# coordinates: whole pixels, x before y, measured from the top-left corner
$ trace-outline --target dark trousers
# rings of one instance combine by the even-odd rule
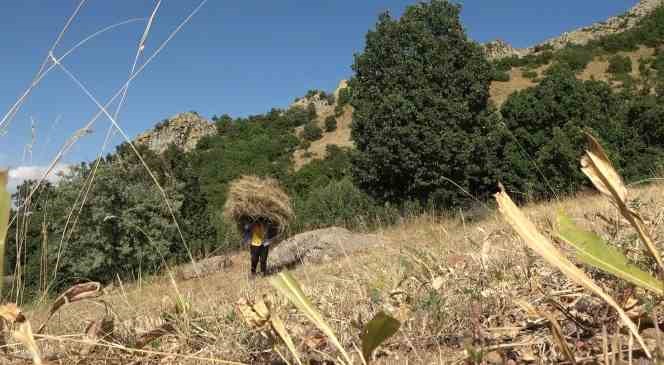
[[[261,270],[262,274],[265,275],[267,274],[267,259],[269,250],[269,246],[250,246],[251,260],[251,273],[256,275],[256,270],[260,260]]]

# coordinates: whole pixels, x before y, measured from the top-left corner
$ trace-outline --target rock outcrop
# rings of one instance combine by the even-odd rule
[[[136,137],[135,143],[148,146],[148,148],[157,153],[161,153],[165,151],[169,145],[174,144],[186,152],[193,150],[201,138],[218,133],[216,127],[213,123],[197,114],[192,112],[186,112],[174,116],[159,123],[152,129]]]
[[[591,41],[607,35],[623,32],[632,28],[645,16],[649,14],[658,7],[664,4],[664,0],[641,0],[638,4],[622,15],[611,17],[605,21],[596,23],[582,28],[567,32],[557,37],[549,39],[532,47],[520,49],[514,48],[506,42],[499,40],[494,41],[484,44],[483,46],[487,55],[490,59],[497,59],[512,56],[523,56],[537,52],[543,49],[559,49],[564,47],[568,44],[584,45]]]
[[[527,52],[521,49],[517,49],[513,47],[508,43],[500,39],[498,39],[487,43],[483,45],[486,54],[489,59],[499,59],[514,56],[521,56],[526,54]]]
[[[289,106],[289,108],[298,107],[302,108],[307,109],[310,104],[313,104],[316,110],[317,115],[327,115],[333,113],[335,104],[334,103],[330,103],[328,99],[324,97],[322,97],[321,93],[317,92],[312,95],[304,96],[306,97],[299,98]]]

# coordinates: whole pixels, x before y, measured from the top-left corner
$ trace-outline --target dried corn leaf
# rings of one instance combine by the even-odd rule
[[[296,347],[286,329],[284,324],[281,320],[276,314],[272,314],[270,320],[271,327],[274,331],[283,341],[296,360],[297,364],[302,365],[299,354],[298,353]]]
[[[114,321],[112,317],[108,316],[94,321],[89,324],[85,331],[85,338],[86,344],[81,352],[81,354],[85,356],[93,352],[97,344],[100,340],[112,335],[114,330]]]
[[[286,329],[284,324],[278,316],[269,307],[267,299],[258,300],[254,303],[251,303],[244,298],[240,298],[236,305],[243,318],[252,329],[258,329],[262,328],[269,323],[272,330],[286,345],[290,352],[292,353],[298,364],[302,365],[296,347]]]
[[[168,334],[175,332],[175,328],[172,324],[166,323],[157,328],[150,331],[144,333],[140,335],[134,345],[134,349],[141,349],[151,342]]]
[[[642,219],[638,214],[627,206],[627,189],[621,177],[614,168],[602,147],[596,139],[590,134],[586,132],[586,136],[588,140],[589,148],[581,159],[581,170],[591,181],[596,188],[604,195],[608,197],[613,204],[618,208],[620,212],[630,223],[637,232],[644,243],[649,253],[656,261],[660,269],[664,271],[664,264],[656,247],[647,231]]]
[[[636,326],[616,301],[586,275],[583,271],[578,268],[563,255],[548,239],[541,234],[533,224],[514,203],[501,185],[501,191],[495,194],[495,198],[498,204],[499,211],[512,227],[530,248],[543,258],[546,262],[560,270],[564,274],[571,280],[584,287],[601,298],[608,304],[615,309],[623,322],[634,335],[637,340],[648,357],[651,358],[650,352],[646,346],[644,340],[639,334]]]
[[[576,360],[572,351],[569,347],[565,339],[561,328],[556,318],[548,312],[539,310],[529,303],[519,299],[515,299],[514,302],[522,308],[530,317],[543,317],[549,321],[550,327],[555,341],[568,362],[572,364],[576,364]]]
[[[47,323],[57,311],[67,304],[98,297],[102,294],[101,289],[101,284],[97,282],[86,282],[88,283],[83,283],[72,286],[59,296],[54,302],[51,307],[49,315],[37,332],[38,333],[42,333]]]
[[[43,363],[41,357],[40,352],[33,335],[32,328],[29,322],[20,312],[16,319],[13,336],[17,341],[24,345],[30,354],[35,365],[40,365]]]
[[[558,236],[564,241],[575,248],[579,260],[587,264],[605,271],[638,286],[649,290],[659,295],[664,295],[664,287],[663,283],[648,273],[629,262],[628,258],[620,251],[606,243],[598,236],[595,233],[583,230],[577,227],[571,219],[561,212],[557,216],[558,228]]]
[[[347,364],[352,364],[350,357],[341,344],[331,328],[323,318],[311,301],[307,298],[296,280],[289,274],[283,272],[269,278],[269,283],[285,296],[304,314],[326,335],[340,352],[344,358]]]
[[[269,318],[269,313],[265,313],[267,310],[267,308],[264,310],[261,308],[251,304],[244,298],[240,298],[236,304],[236,306],[242,317],[251,329],[257,329],[263,327],[268,322]]]
[[[10,323],[12,323],[16,322],[18,318],[21,314],[21,312],[17,305],[14,303],[10,303],[0,306],[0,318],[1,318]]]

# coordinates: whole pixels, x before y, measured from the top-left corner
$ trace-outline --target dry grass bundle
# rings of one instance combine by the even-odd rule
[[[252,220],[266,219],[278,227],[279,233],[283,232],[293,218],[294,214],[291,204],[290,198],[284,191],[277,180],[269,178],[261,178],[254,176],[243,176],[230,184],[228,196],[224,209],[224,217],[229,220],[232,220],[238,224],[247,219]]]

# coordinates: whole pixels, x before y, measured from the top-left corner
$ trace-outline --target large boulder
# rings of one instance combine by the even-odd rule
[[[383,243],[379,236],[354,233],[346,229],[337,227],[320,229],[299,234],[288,239],[275,246],[270,253],[268,263],[270,272],[291,268],[300,264],[313,263],[324,263],[356,252],[361,250],[380,245]]]

